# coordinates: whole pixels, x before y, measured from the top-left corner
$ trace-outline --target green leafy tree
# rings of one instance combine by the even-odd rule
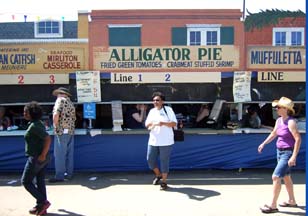
[[[287,10],[287,11],[275,9],[271,9],[273,10],[264,10],[266,11],[261,10],[261,12],[257,13],[251,13],[247,10],[248,15],[246,18],[244,23],[245,27],[245,31],[249,31],[255,28],[260,29],[267,26],[271,25],[275,25],[278,24],[279,20],[285,18],[290,17],[295,19],[291,20],[293,21],[298,17],[305,17],[306,15],[305,13],[300,10],[296,11],[291,11]]]

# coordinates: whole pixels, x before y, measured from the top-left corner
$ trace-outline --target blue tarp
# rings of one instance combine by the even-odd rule
[[[226,169],[249,168],[274,168],[276,163],[275,142],[266,146],[262,154],[257,153],[257,147],[269,134],[218,134],[213,135],[209,134],[204,135],[198,134],[186,134],[184,142],[175,143],[172,153],[170,164],[170,169]],[[148,134],[138,134],[134,135],[130,134],[113,134],[111,135],[99,135],[92,137],[89,135],[76,135],[75,140],[75,171],[139,171],[148,170],[146,157]],[[22,171],[26,159],[24,155],[24,140],[22,136],[0,136],[0,172],[15,171]],[[306,148],[305,135],[303,134],[300,152],[298,156],[296,169],[305,169],[305,160]],[[54,170],[54,161],[48,166],[49,170]],[[51,147],[51,153],[54,151]]]

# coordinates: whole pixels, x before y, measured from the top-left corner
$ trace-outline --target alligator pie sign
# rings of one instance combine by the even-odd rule
[[[239,48],[232,45],[227,45],[223,46],[180,46],[158,47],[94,47],[93,52],[94,62],[94,69],[102,71],[139,71],[168,70],[174,70],[178,69],[190,71],[208,71],[231,70],[239,68]]]

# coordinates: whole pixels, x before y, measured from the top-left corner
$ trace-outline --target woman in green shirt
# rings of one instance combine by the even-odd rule
[[[25,133],[25,153],[27,157],[27,161],[22,175],[21,181],[26,190],[36,199],[36,206],[29,210],[30,214],[42,215],[47,213],[46,209],[50,206],[50,202],[47,200],[45,180],[45,170],[47,165],[49,161],[49,157],[48,153],[51,143],[51,139],[49,135],[46,131],[43,122],[40,120],[42,116],[42,109],[40,105],[36,102],[31,102],[24,106],[24,118],[29,121],[28,128]],[[36,183],[33,182],[34,178],[36,178]]]

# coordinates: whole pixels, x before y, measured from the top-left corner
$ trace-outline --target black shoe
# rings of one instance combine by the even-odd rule
[[[160,176],[156,176],[153,180],[153,185],[158,185],[160,180],[163,178]]]
[[[53,178],[49,179],[49,183],[55,183],[60,182],[64,182],[64,179],[60,179]]]
[[[73,179],[73,176],[69,175],[65,175],[64,178],[64,179],[69,181]]]
[[[37,205],[28,211],[30,212],[28,213],[35,215],[37,214],[38,209],[38,205]]]
[[[40,215],[45,215],[47,213],[47,209],[50,207],[51,203],[50,202],[46,200],[45,203],[37,208],[37,213],[35,214]]]
[[[45,210],[45,211],[40,214],[41,215],[37,214],[37,215],[42,216],[42,215],[46,215],[47,214],[47,210]]]
[[[160,190],[166,190],[168,188],[167,183],[163,182],[162,182],[160,186]]]
[[[38,213],[38,206],[37,206],[33,207],[33,208],[29,210],[29,214],[35,215],[39,215],[39,214]],[[41,215],[45,215],[47,214],[47,210],[46,210],[42,212],[41,212],[40,216]]]

